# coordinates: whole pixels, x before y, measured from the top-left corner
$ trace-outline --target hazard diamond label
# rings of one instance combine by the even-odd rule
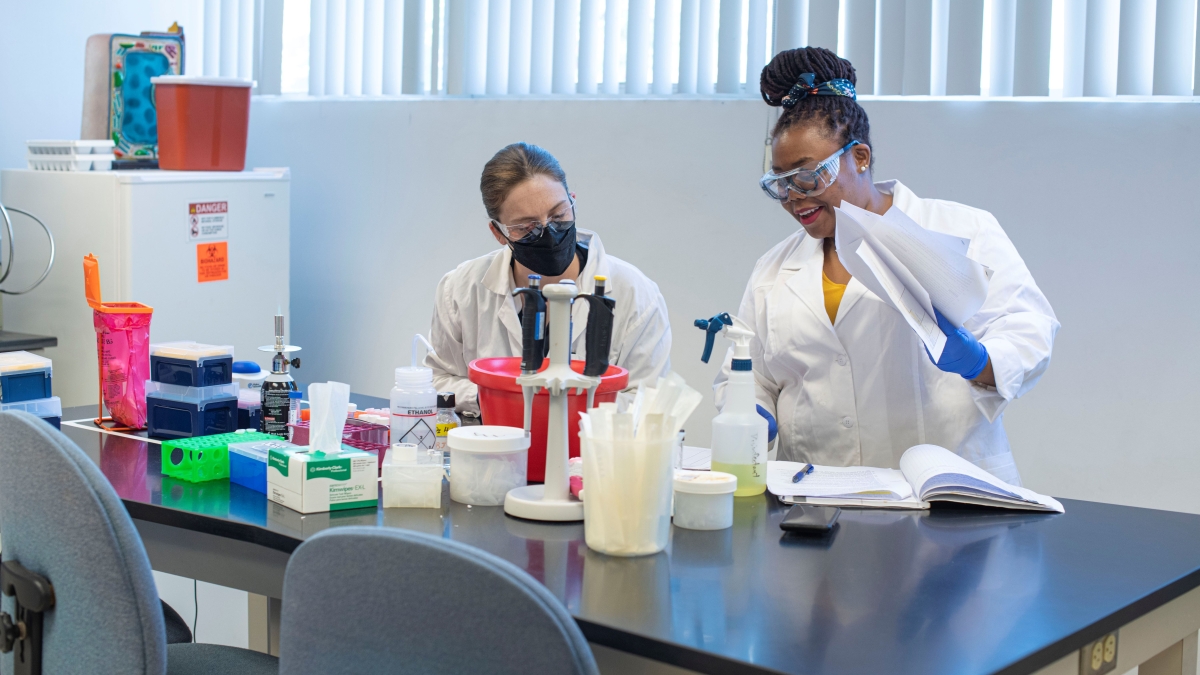
[[[418,445],[427,449],[433,449],[436,437],[434,430],[428,423],[426,419],[420,418],[401,436],[398,442]]]

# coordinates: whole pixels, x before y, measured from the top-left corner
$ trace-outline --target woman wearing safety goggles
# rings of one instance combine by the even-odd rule
[[[516,143],[502,149],[484,166],[480,186],[490,234],[502,247],[486,255],[463,263],[443,277],[438,286],[430,337],[437,354],[429,353],[425,363],[433,369],[435,385],[439,391],[454,391],[459,411],[478,414],[477,387],[468,380],[468,363],[482,357],[519,356],[522,350],[521,301],[513,298],[514,289],[527,286],[529,275],[540,275],[542,287],[563,280],[574,280],[583,295],[595,292],[595,276],[606,277],[606,294],[616,299],[610,363],[629,370],[629,387],[634,388],[641,382],[654,382],[669,371],[671,335],[666,304],[656,284],[631,264],[607,254],[597,233],[576,228],[576,201],[558,161],[547,151],[532,144]],[[575,330],[572,338],[571,353],[582,360],[586,347],[584,330]],[[586,325],[587,303],[576,303],[573,317],[576,327]]]
[[[761,93],[768,105],[784,108],[772,134],[772,169],[759,180],[763,191],[801,224],[801,229],[759,259],[745,292],[738,316],[756,331],[752,349],[760,413],[778,425],[779,459],[839,466],[860,465],[896,468],[901,454],[911,446],[928,443],[946,447],[1005,481],[1021,484],[1002,423],[1002,414],[1008,403],[1030,390],[1047,368],[1059,322],[1010,240],[990,213],[952,202],[920,198],[898,181],[873,182],[873,152],[867,115],[856,101],[854,67],[825,48],[805,48],[780,52],[761,73]],[[882,215],[895,208],[924,228],[970,241],[966,255],[992,271],[983,307],[960,327],[933,309],[947,343],[936,363],[901,315],[849,274],[836,249],[837,208],[845,203]],[[715,385],[719,407],[730,366],[728,360]]]

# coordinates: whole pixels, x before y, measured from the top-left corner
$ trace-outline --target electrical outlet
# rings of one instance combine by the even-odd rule
[[[1114,631],[1083,647],[1080,652],[1080,662],[1079,671],[1080,675],[1101,675],[1114,671],[1116,667],[1118,648],[1118,632]]]

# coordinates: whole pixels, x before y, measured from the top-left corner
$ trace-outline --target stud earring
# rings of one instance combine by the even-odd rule
[[[865,172],[867,167],[865,166],[860,166],[858,170],[860,172],[858,173],[862,173]]]

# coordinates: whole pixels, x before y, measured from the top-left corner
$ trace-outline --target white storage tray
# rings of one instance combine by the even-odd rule
[[[42,171],[73,172],[94,171],[110,171],[115,158],[114,154],[50,155],[35,154],[31,152],[27,156],[27,168],[31,170]]]
[[[56,396],[48,398],[24,401],[4,404],[0,404],[0,412],[24,411],[43,418],[54,417],[62,417],[62,412],[61,399]]]
[[[115,146],[113,140],[30,140],[26,142],[29,155],[61,155],[110,154]]]

